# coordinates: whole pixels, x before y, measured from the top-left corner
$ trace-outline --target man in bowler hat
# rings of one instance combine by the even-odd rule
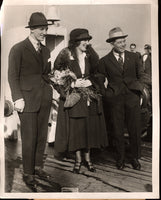
[[[116,149],[117,155],[117,160],[116,164],[117,168],[121,170],[125,167],[125,153],[124,130],[125,126],[127,127],[129,135],[130,151],[130,161],[134,169],[140,170],[141,165],[138,159],[140,158],[140,133],[141,135],[140,118],[141,111],[140,104],[140,97],[144,90],[144,75],[142,66],[137,55],[134,53],[125,50],[126,44],[126,39],[125,39],[128,35],[124,34],[120,27],[112,28],[109,33],[109,38],[105,41],[111,44],[112,48],[111,52],[99,60],[98,71],[105,76],[101,81],[101,90],[105,100],[108,110],[110,117],[112,135]],[[107,88],[105,88],[104,83],[104,78],[107,78],[108,82]]]
[[[21,130],[22,148],[23,172],[23,181],[35,191],[36,191],[36,185],[35,174],[43,178],[48,178],[47,174],[43,170],[43,156],[47,139],[48,123],[49,114],[51,106],[52,96],[52,89],[48,82],[48,74],[51,68],[51,63],[49,62],[50,54],[48,48],[41,43],[44,39],[47,32],[48,24],[47,20],[43,13],[35,12],[31,16],[27,26],[25,27],[30,29],[30,35],[24,40],[14,45],[11,49],[9,55],[9,63],[8,78],[14,104],[14,108],[18,113],[20,120]]]

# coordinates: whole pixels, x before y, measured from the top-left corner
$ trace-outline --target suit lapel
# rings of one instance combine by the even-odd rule
[[[25,47],[31,52],[39,63],[41,63],[40,57],[33,46],[29,39],[28,38],[25,40],[26,44]]]
[[[80,67],[78,61],[74,60],[70,61],[72,62],[72,70],[76,75],[78,78],[82,77],[82,75]]]
[[[124,66],[124,71],[126,71],[130,65],[129,64],[130,59],[128,55],[128,53],[129,52],[125,51],[125,55]]]
[[[82,74],[79,63],[77,62],[79,61],[73,60],[72,61],[72,67],[71,67],[73,72],[77,75],[78,78],[82,77]],[[85,57],[85,76],[88,76],[89,74],[89,64],[88,59],[89,58]]]
[[[41,45],[42,53],[43,67],[43,72],[45,69],[47,60],[48,60],[47,54],[46,54],[44,46]]]
[[[122,73],[122,70],[117,60],[113,54],[113,52],[112,50],[109,54],[109,57],[111,61],[116,67],[117,70]]]
[[[88,76],[89,75],[90,67],[89,62],[87,56],[85,58],[85,76]]]

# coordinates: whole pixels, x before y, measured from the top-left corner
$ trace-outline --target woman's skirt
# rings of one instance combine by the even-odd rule
[[[79,115],[79,114],[83,112],[78,110],[78,115],[75,114],[75,110],[73,115],[72,117],[71,110],[69,112],[69,109],[64,109],[64,101],[60,101],[59,106],[57,121],[56,133],[55,144],[55,152],[75,151],[80,149],[84,149],[99,148],[108,146],[108,140],[105,121],[104,116],[103,109],[101,103],[101,112],[98,112],[98,108],[97,110],[98,105],[96,101],[94,101],[90,104],[91,105],[86,107],[85,111],[85,115]],[[77,106],[83,109],[87,105],[81,105]]]

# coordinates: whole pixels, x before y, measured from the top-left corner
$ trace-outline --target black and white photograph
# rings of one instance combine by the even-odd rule
[[[4,0],[1,7],[0,19],[1,29],[1,69],[0,112],[0,175],[0,197],[19,198],[80,198],[85,199],[130,198],[159,198],[159,152],[160,146],[159,141],[160,137],[159,122],[159,80],[158,47],[158,0],[152,0],[101,0],[66,1],[62,0],[23,0]]]

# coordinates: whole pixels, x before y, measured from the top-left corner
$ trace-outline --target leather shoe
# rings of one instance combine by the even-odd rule
[[[34,175],[27,174],[23,174],[23,180],[28,187],[34,192],[37,192],[37,182],[34,177]]]
[[[82,162],[75,161],[74,168],[73,169],[73,173],[79,174],[80,172],[80,170]]]
[[[131,160],[131,164],[133,168],[133,169],[140,170],[141,168],[141,164],[140,163],[137,159],[133,159]]]
[[[50,175],[45,172],[42,168],[37,168],[39,169],[35,169],[35,175],[39,176],[41,179],[47,179],[47,181],[50,177]]]
[[[122,160],[118,160],[116,164],[117,169],[122,170],[124,169],[125,165],[124,161]]]
[[[84,161],[84,165],[86,166],[88,170],[92,172],[96,172],[96,170],[91,161]]]

